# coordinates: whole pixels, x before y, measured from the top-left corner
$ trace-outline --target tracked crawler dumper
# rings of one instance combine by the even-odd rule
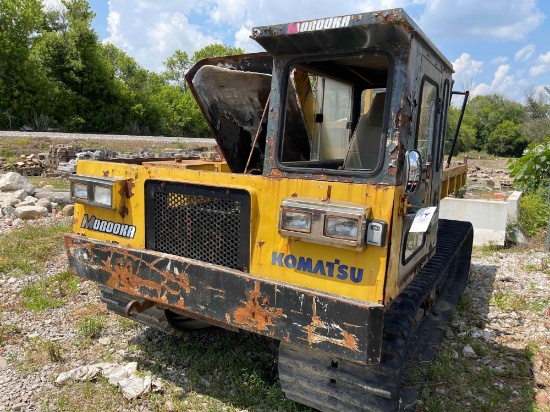
[[[402,374],[411,357],[431,358],[424,352],[441,338],[440,323],[448,320],[467,280],[473,232],[469,223],[438,220],[439,200],[465,183],[466,166],[448,167],[443,160],[447,114],[451,98],[452,66],[401,9],[383,11],[255,28],[251,36],[268,52],[210,59],[195,64],[186,77],[226,160],[157,161],[150,159],[127,161],[78,161],[77,174],[71,180],[71,194],[76,203],[72,233],[65,236],[70,265],[80,276],[98,282],[108,309],[175,334],[211,325],[254,332],[280,341],[279,375],[282,388],[288,398],[323,411],[392,411],[400,408]]]

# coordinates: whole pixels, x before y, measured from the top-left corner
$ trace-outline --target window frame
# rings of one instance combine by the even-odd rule
[[[441,112],[441,122],[440,133],[438,137],[438,158],[436,164],[436,171],[438,172],[442,169],[444,155],[445,145],[447,137],[448,114],[451,102],[451,92],[450,79],[445,79],[443,87],[443,104]]]
[[[280,88],[280,116],[278,126],[278,135],[275,147],[275,167],[283,172],[306,174],[311,175],[348,176],[358,176],[366,178],[373,177],[379,173],[384,163],[385,156],[384,156],[388,134],[389,121],[388,116],[385,116],[383,121],[381,139],[383,140],[381,146],[385,150],[381,151],[376,168],[372,170],[342,169],[336,169],[308,167],[298,167],[286,164],[291,162],[282,162],[283,141],[286,117],[286,112],[288,93],[288,86],[290,71],[292,67],[300,67],[300,63],[306,61],[323,61],[337,60],[344,57],[358,57],[372,55],[386,58],[388,65],[386,84],[386,96],[391,96],[393,89],[392,87],[395,74],[395,67],[393,55],[385,51],[373,50],[363,50],[358,52],[337,54],[328,58],[325,56],[308,56],[290,59],[285,64],[281,75]],[[353,89],[352,104],[352,114],[358,121],[360,109],[356,107],[357,103],[357,95],[356,86],[351,83]],[[347,82],[321,72],[309,69],[311,73],[345,83]],[[388,114],[391,107],[391,98],[386,98],[384,112]]]
[[[428,157],[431,153],[432,157],[432,166],[435,162],[436,158],[434,155],[435,147],[437,143],[436,136],[438,132],[438,128],[439,124],[438,120],[439,116],[438,115],[440,102],[439,93],[439,86],[429,75],[423,75],[420,88],[419,104],[419,108],[418,112],[416,116],[416,129],[414,147],[415,150],[418,150],[419,134],[420,124],[420,120],[422,112],[422,100],[424,96],[424,87],[426,82],[434,86],[436,91],[435,108],[434,107],[435,112],[433,129],[431,138],[432,140],[431,151],[426,153],[427,154],[426,158],[422,158],[423,170],[425,170],[427,166]]]

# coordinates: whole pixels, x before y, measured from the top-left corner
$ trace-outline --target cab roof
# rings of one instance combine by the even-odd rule
[[[257,27],[253,28],[251,38],[256,41],[272,55],[295,55],[325,53],[329,54],[364,49],[391,49],[402,46],[410,46],[412,38],[416,38],[427,48],[432,52],[452,71],[452,65],[433,44],[402,8],[393,9],[319,19]]]

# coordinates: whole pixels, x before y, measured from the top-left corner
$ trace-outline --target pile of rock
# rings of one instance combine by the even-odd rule
[[[70,205],[70,198],[66,192],[62,194],[38,189],[33,186],[26,178],[19,174],[14,172],[10,172],[0,177],[0,211],[2,216],[7,220],[19,219],[24,220],[30,220],[48,216],[51,213],[57,213],[57,206],[61,204],[65,206],[62,213],[67,216],[72,215],[72,205]]]
[[[27,156],[23,156],[17,161],[13,163],[12,168],[13,171],[26,176],[41,176],[47,169],[47,165],[34,154]]]
[[[510,177],[507,171],[500,169],[481,168],[478,166],[474,166],[469,168],[468,173],[468,181],[473,182],[477,182],[482,184],[491,189],[500,190],[504,188],[511,188],[513,184],[514,179]]]

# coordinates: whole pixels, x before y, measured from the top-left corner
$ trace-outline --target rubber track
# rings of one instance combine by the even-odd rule
[[[279,351],[279,377],[282,388],[287,398],[325,412],[347,411],[352,412],[386,412],[399,410],[402,375],[408,361],[406,356],[415,350],[414,344],[423,340],[412,338],[419,325],[415,325],[415,318],[422,304],[435,289],[438,294],[444,290],[445,308],[445,321],[449,321],[454,307],[463,291],[469,270],[473,233],[472,225],[467,222],[440,220],[438,233],[436,253],[392,304],[385,313],[381,360],[380,364],[373,366],[364,366],[340,359],[334,359],[329,355],[319,351],[314,351],[282,342]]]

